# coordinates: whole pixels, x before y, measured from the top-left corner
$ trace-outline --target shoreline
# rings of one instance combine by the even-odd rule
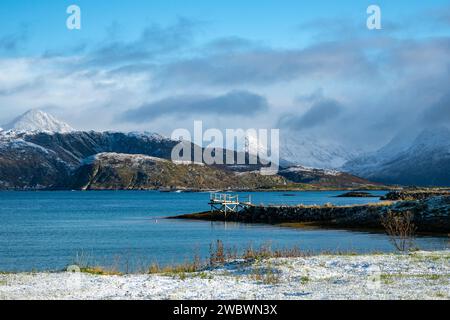
[[[57,188],[53,189],[52,188],[42,189],[0,189],[0,192],[73,192],[92,192],[119,191],[136,191],[145,192],[152,191],[166,193],[176,193],[180,192],[185,193],[197,193],[220,192],[228,193],[229,192],[280,192],[309,192],[332,191],[340,191],[344,192],[351,191],[385,191],[387,192],[401,189],[391,186],[387,186],[372,188],[353,188],[331,187],[326,187],[316,186],[318,187],[302,188],[284,188],[276,189],[278,188],[260,189],[228,189],[224,190],[216,189],[181,189],[165,190],[160,188],[138,189],[122,189],[112,188],[110,189],[106,188],[102,189],[61,189]]]
[[[416,200],[384,201],[377,203],[346,205],[299,205],[295,206],[281,205],[251,205],[238,212],[233,212],[209,211],[173,216],[167,219],[203,220],[210,221],[229,221],[245,223],[260,223],[273,225],[288,224],[296,224],[321,228],[343,229],[360,231],[369,230],[384,230],[383,219],[390,211],[399,216],[411,214],[415,230],[418,234],[445,235],[450,235],[450,195],[445,195]]]
[[[376,234],[386,234],[385,230],[382,226],[378,227],[338,226],[332,223],[327,223],[315,221],[309,222],[278,222],[276,223],[260,222],[255,221],[251,222],[237,221],[231,220],[229,222],[246,223],[269,225],[289,229],[312,230],[338,230],[354,232],[362,232]],[[167,217],[164,219],[178,219],[196,221],[227,222],[222,217],[213,219],[209,218],[210,212],[203,212],[201,213],[197,213],[187,214],[179,216]],[[450,236],[450,233],[442,232],[419,231],[415,235],[422,237],[441,237],[446,238]]]
[[[362,299],[425,299],[450,300],[448,288],[450,281],[450,250],[427,252],[423,251],[406,254],[338,255],[322,255],[292,258],[276,258],[248,261],[241,260],[231,261],[222,266],[192,273],[109,275],[61,272],[57,273],[30,273],[0,274],[0,300],[35,299],[52,300],[56,299],[71,300],[151,299],[155,300],[190,299],[204,300],[247,299],[265,300],[270,299],[295,300]]]

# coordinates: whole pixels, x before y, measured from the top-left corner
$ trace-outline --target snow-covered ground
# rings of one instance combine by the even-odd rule
[[[0,299],[203,299],[364,299],[450,299],[450,250],[440,252],[419,252],[408,255],[400,255],[328,256],[324,255],[302,258],[293,258],[273,259],[252,263],[234,262],[222,268],[192,274],[107,276],[101,276],[78,273],[60,273],[0,274]]]

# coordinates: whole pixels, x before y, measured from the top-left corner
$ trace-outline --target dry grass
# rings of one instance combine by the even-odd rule
[[[191,273],[200,273],[207,269],[220,267],[231,261],[242,260],[246,263],[251,263],[256,261],[260,261],[273,258],[304,257],[312,254],[301,250],[299,248],[283,249],[279,249],[273,250],[268,244],[260,246],[256,248],[250,245],[245,248],[242,254],[238,254],[238,251],[236,247],[226,248],[221,240],[218,240],[214,243],[210,244],[210,253],[208,258],[204,262],[197,256],[194,257],[193,261],[176,265],[160,267],[157,263],[153,263],[148,269],[147,273],[152,274],[161,274],[173,276],[175,275],[182,276]],[[275,280],[275,275],[270,275],[262,271],[252,276],[256,279],[257,278],[263,282],[274,282]],[[267,278],[263,281],[263,277],[267,276]]]
[[[297,247],[286,249],[276,249],[274,250],[267,244],[255,249],[251,246],[247,247],[242,255],[242,259],[247,260],[261,260],[275,258],[285,258],[304,257],[310,255],[310,254],[304,251]]]
[[[88,267],[80,268],[80,270],[83,274],[84,273],[95,275],[109,276],[114,275],[123,275],[121,272],[117,271],[117,270],[104,268],[104,267],[97,266],[95,267]]]
[[[252,271],[250,278],[255,281],[259,282],[266,285],[275,285],[280,283],[280,276],[277,270],[273,268],[269,264],[267,267],[255,268]]]
[[[291,258],[306,257],[316,255],[317,253],[302,250],[298,247],[279,249],[273,249],[270,244],[266,244],[256,247],[249,245],[239,253],[239,250],[235,247],[226,247],[220,239],[210,245],[209,257],[202,260],[199,255],[195,255],[192,259],[180,264],[166,265],[162,266],[156,262],[140,268],[138,273],[153,274],[159,274],[169,276],[176,276],[183,280],[189,275],[202,277],[201,274],[205,271],[214,268],[219,268],[230,262],[240,260],[244,265],[258,263],[264,260],[275,258]],[[81,272],[96,275],[120,275],[129,273],[128,266],[125,272],[120,272],[117,261],[114,267],[107,268],[89,263],[86,255],[81,255],[76,258],[83,264],[77,264],[80,268]],[[256,280],[265,283],[276,283],[277,276],[271,268],[257,269],[252,276]],[[331,255],[354,255],[354,252],[322,252],[322,254]]]
[[[154,274],[175,275],[182,275],[186,273],[191,273],[198,272],[204,269],[205,267],[201,262],[201,260],[196,256],[192,262],[186,262],[182,264],[175,265],[171,265],[160,267],[158,263],[151,264],[147,271],[148,274]]]

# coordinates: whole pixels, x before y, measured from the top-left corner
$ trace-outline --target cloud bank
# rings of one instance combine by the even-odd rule
[[[202,42],[196,37],[207,26],[194,20],[179,18],[171,25],[148,25],[136,39],[121,39],[113,34],[100,43],[79,43],[79,50],[32,56],[21,55],[20,50],[29,37],[23,32],[0,36],[0,118],[2,124],[30,108],[47,108],[79,129],[116,130],[141,130],[158,131],[169,135],[172,129],[191,126],[192,119],[203,120],[208,126],[220,128],[277,127],[301,135],[307,133],[349,145],[358,145],[370,150],[382,145],[403,128],[449,124],[450,35],[435,34],[420,37],[394,24],[386,24],[386,30],[378,34],[358,28],[350,23],[316,19],[301,26],[303,31],[311,36],[311,41],[285,48],[278,47],[253,39],[247,39],[235,34]],[[448,21],[446,13],[438,18],[429,16],[429,24]],[[323,33],[326,25],[334,25],[329,33]]]
[[[137,123],[147,122],[165,115],[172,115],[176,117],[184,117],[188,115],[215,115],[220,117],[230,115],[236,116],[237,115],[243,116],[254,115],[260,112],[264,112],[268,110],[268,103],[264,97],[245,91],[233,91],[222,95],[214,97],[202,96],[178,96],[167,98],[148,104],[146,104],[136,109],[129,110],[120,115],[119,120]]]

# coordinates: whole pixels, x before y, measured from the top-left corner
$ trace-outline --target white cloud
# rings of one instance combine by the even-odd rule
[[[293,118],[287,123],[308,122],[304,127],[325,139],[333,138],[349,143],[358,143],[370,146],[384,143],[400,128],[410,125],[422,126],[421,115],[447,93],[450,80],[450,38],[400,39],[384,34],[379,37],[348,37],[320,42],[305,48],[280,49],[257,45],[252,41],[233,37],[194,47],[191,39],[194,35],[191,27],[183,34],[184,27],[192,25],[183,20],[171,27],[153,27],[146,30],[139,39],[112,43],[85,50],[81,56],[60,55],[31,58],[0,58],[0,119],[4,123],[30,108],[47,108],[77,129],[141,130],[158,131],[166,134],[178,127],[190,127],[193,120],[202,120],[209,127],[225,128],[276,127],[287,116]],[[235,109],[223,103],[214,103],[215,115],[196,105],[192,105],[194,113],[184,110],[182,97],[208,97],[208,102],[224,102],[219,98],[231,92],[248,92],[264,101],[264,108],[258,108],[257,112],[246,112],[243,105]],[[317,91],[326,101],[339,101],[338,117],[329,117],[326,113],[330,108],[311,109],[312,101],[298,97],[317,96]],[[152,112],[149,117],[147,108],[139,109],[140,105],[157,108],[160,101],[170,101],[177,104],[171,112]],[[147,114],[145,121],[117,122],[119,115],[134,109],[134,118],[139,117],[139,110]],[[147,46],[145,39],[158,39],[169,34],[167,41],[158,46]],[[223,108],[220,118],[216,115]]]

